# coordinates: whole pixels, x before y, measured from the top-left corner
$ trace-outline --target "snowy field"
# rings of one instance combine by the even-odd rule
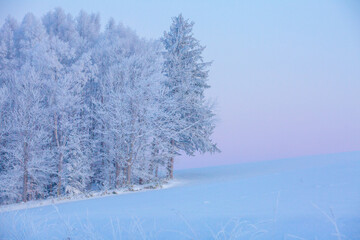
[[[331,239],[360,239],[360,152],[347,153],[252,163],[247,163],[236,165],[176,171],[173,186],[164,189],[144,191],[55,204],[19,210],[6,211],[3,207],[0,213],[0,239],[310,239],[314,240]]]

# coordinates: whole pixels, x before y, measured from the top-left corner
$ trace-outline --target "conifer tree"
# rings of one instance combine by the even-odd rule
[[[177,125],[173,136],[170,140],[172,157],[169,159],[168,166],[169,177],[173,179],[173,173],[174,157],[179,151],[183,151],[187,154],[191,155],[198,151],[203,153],[218,151],[217,147],[210,138],[214,128],[214,114],[211,106],[205,102],[204,90],[210,87],[207,83],[208,77],[208,68],[211,63],[203,60],[202,54],[205,47],[201,46],[198,40],[194,38],[192,31],[194,23],[186,19],[180,14],[172,19],[172,24],[169,31],[165,33],[161,40],[165,48],[164,57],[165,59],[163,71],[168,80],[165,84],[168,90],[168,97],[176,100],[176,106],[171,110]]]

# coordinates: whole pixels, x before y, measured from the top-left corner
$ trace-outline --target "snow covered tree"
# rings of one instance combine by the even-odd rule
[[[82,70],[78,68],[82,65],[83,58],[78,55],[77,51],[81,42],[80,35],[76,29],[76,24],[71,15],[66,15],[62,9],[57,8],[54,12],[49,12],[43,19],[43,23],[47,31],[49,38],[50,53],[54,59],[54,63],[51,67],[52,72],[51,77],[47,83],[49,87],[49,109],[54,122],[53,126],[54,138],[54,158],[58,159],[57,182],[57,196],[61,195],[64,191],[68,193],[74,193],[83,192],[88,185],[91,174],[88,162],[88,147],[87,143],[88,132],[84,124],[84,116],[85,100],[83,93],[87,79],[83,77]],[[82,24],[82,28],[86,28],[86,24]]]
[[[157,98],[159,83],[164,77],[161,72],[162,61],[157,43],[149,42],[140,39],[130,30],[120,25],[116,25],[111,21],[108,26],[104,36],[95,48],[94,57],[99,63],[99,88],[102,95],[103,96],[97,105],[100,110],[101,127],[100,131],[105,138],[106,146],[106,160],[104,164],[107,177],[105,185],[118,187],[123,184],[130,185],[136,180],[142,182],[148,178],[148,165],[145,159],[149,149],[149,140],[154,132],[154,115],[156,115],[157,109],[155,109]]]
[[[6,120],[10,111],[8,103],[8,89],[14,76],[15,70],[17,66],[15,39],[15,35],[18,28],[18,25],[16,21],[9,16],[0,30],[0,92],[0,127],[0,156],[3,156],[2,147],[5,143],[5,139],[1,136],[6,136],[6,126],[7,128]],[[5,161],[3,157],[3,159],[0,163],[1,164]]]
[[[174,121],[178,122],[177,130],[175,128],[175,135],[170,140],[172,148],[171,150],[174,155],[180,151],[183,151],[187,154],[192,155],[195,151],[206,152],[210,152],[219,151],[210,138],[214,128],[214,113],[210,105],[205,102],[204,90],[210,87],[207,83],[208,75],[208,68],[211,63],[203,61],[202,53],[205,47],[201,46],[198,40],[193,37],[192,30],[194,23],[186,19],[185,20],[181,14],[174,18],[169,31],[165,33],[161,40],[165,48],[164,56],[165,60],[164,65],[164,73],[168,80],[165,84],[168,89],[168,97],[176,99],[177,104],[174,110],[170,110],[174,116]],[[169,177],[173,178],[173,156],[169,161]]]
[[[25,63],[19,71],[15,79],[14,89],[13,110],[11,116],[12,121],[11,126],[11,143],[7,149],[11,156],[11,162],[14,172],[10,174],[11,177],[20,178],[19,180],[14,179],[13,184],[22,182],[22,200],[25,201],[36,198],[40,194],[44,194],[45,185],[49,182],[48,175],[53,169],[50,161],[47,146],[51,138],[48,123],[44,109],[44,100],[43,87],[41,82],[41,78],[34,67],[29,63]],[[21,176],[17,171],[21,170]]]
[[[125,100],[129,98],[126,94],[127,87],[124,83],[123,75],[125,70],[124,64],[128,56],[133,54],[133,46],[137,43],[128,40],[126,36],[134,34],[119,24],[117,27],[114,22],[110,20],[106,31],[93,52],[93,57],[98,65],[99,75],[97,85],[98,92],[97,101],[94,105],[99,115],[97,118],[99,124],[97,125],[98,133],[98,143],[96,148],[99,155],[97,166],[101,171],[103,175],[101,177],[105,188],[119,187],[125,180],[125,174],[120,178],[120,174],[125,171],[127,155],[126,150],[126,131],[129,120],[129,115]]]
[[[192,154],[197,151],[212,152],[218,150],[210,138],[214,125],[212,107],[205,102],[204,91],[207,87],[207,68],[210,64],[203,61],[201,55],[204,48],[192,36],[192,24],[180,16],[174,19],[169,32],[159,41],[149,41],[138,37],[132,30],[110,20],[102,33],[98,14],[88,14],[82,11],[76,19],[58,8],[47,13],[40,22],[33,14],[27,14],[19,26],[13,18],[7,18],[0,31],[0,204],[57,196],[84,193],[90,190],[107,190],[158,181],[166,176],[173,177],[173,157],[180,153]]]
[[[11,107],[9,99],[10,96],[9,91],[10,86],[14,79],[15,69],[17,68],[16,47],[15,34],[18,29],[18,25],[16,21],[12,18],[8,17],[5,22],[0,31],[0,203],[3,202],[10,201],[14,195],[8,194],[10,192],[6,192],[7,186],[5,179],[8,172],[9,158],[8,152],[6,150],[10,143],[9,138],[10,119]]]

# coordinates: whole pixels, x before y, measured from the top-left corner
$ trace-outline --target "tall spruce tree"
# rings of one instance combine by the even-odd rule
[[[210,86],[207,84],[208,76],[208,67],[212,64],[209,62],[204,62],[202,54],[205,47],[201,46],[198,40],[193,37],[192,29],[194,24],[180,14],[172,19],[172,24],[169,31],[165,33],[161,40],[165,48],[164,57],[165,59],[163,72],[168,79],[165,85],[168,91],[168,97],[176,100],[176,104],[171,111],[177,124],[173,137],[170,140],[172,148],[171,152],[173,156],[169,159],[168,166],[168,173],[170,178],[173,178],[174,156],[183,150],[187,155],[192,155],[197,151],[204,153],[218,151],[217,147],[210,138],[214,128],[214,114],[211,105],[207,104],[205,99],[204,92]]]

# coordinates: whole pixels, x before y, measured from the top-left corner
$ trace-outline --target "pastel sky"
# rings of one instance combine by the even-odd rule
[[[195,22],[194,35],[207,47],[204,54],[206,60],[213,60],[209,82],[212,87],[207,93],[208,97],[217,100],[218,125],[214,134],[214,139],[222,150],[220,154],[178,158],[176,164],[177,169],[184,168],[226,164],[310,155],[360,150],[360,1],[319,0],[279,1],[257,0],[241,1],[159,0],[127,1],[111,0],[105,1],[74,0],[32,1],[20,0],[8,1],[0,0],[0,24],[9,14],[20,20],[28,11],[38,16],[43,16],[48,11],[58,6],[75,15],[82,9],[88,12],[97,12],[101,14],[103,25],[111,17],[134,29],[141,36],[149,38],[158,38],[169,28],[171,17],[181,13]]]

